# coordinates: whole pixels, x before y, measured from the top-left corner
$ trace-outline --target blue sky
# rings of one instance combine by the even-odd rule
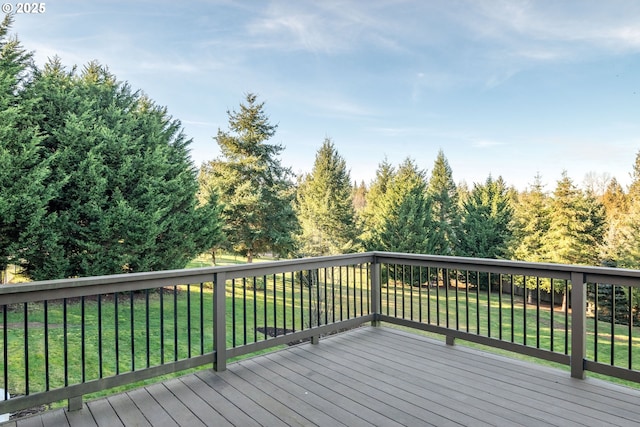
[[[47,1],[44,15],[17,15],[13,30],[40,66],[57,54],[66,66],[83,65],[94,59],[107,66],[120,79],[143,91],[181,121],[192,141],[192,157],[196,166],[220,154],[212,137],[227,126],[227,110],[236,108],[246,92],[257,93],[273,123],[279,126],[273,141],[285,145],[281,161],[296,173],[310,172],[316,150],[330,136],[351,171],[352,180],[372,180],[377,166],[385,157],[395,165],[408,156],[429,172],[439,149],[443,150],[452,167],[455,181],[480,182],[492,174],[523,190],[539,171],[551,191],[564,169],[580,185],[588,172],[612,175],[626,185],[640,142],[640,2],[635,0],[521,1],[517,0],[345,1],[127,1]]]

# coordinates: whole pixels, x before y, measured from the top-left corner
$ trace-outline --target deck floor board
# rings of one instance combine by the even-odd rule
[[[319,345],[303,344],[229,364],[226,372],[207,370],[85,403],[81,410],[72,412],[60,409],[5,423],[1,427],[56,426],[225,426],[372,426],[520,425],[527,426],[633,426],[640,420],[640,390],[630,388],[592,378],[581,380],[571,378],[568,372],[458,345],[453,346],[413,333],[385,327],[365,327],[322,339]]]

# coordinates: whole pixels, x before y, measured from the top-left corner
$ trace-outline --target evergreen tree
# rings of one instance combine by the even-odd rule
[[[417,253],[433,253],[434,245],[430,238],[430,232],[432,228],[431,213],[431,206],[426,194],[427,186],[424,171],[419,170],[411,159],[406,159],[401,165],[388,183],[380,204],[380,223],[372,234],[371,249],[394,252]]]
[[[513,212],[511,196],[504,182],[500,176],[496,181],[490,175],[484,184],[475,184],[469,196],[464,202],[461,222],[460,245],[460,251],[463,256],[486,258],[502,258],[507,255],[508,243],[511,238],[511,223]]]
[[[640,150],[636,155],[632,173],[631,174],[632,182],[629,187],[628,192],[629,203],[632,204],[636,202],[640,202]]]
[[[366,206],[366,198],[368,190],[364,181],[361,181],[359,185],[354,182],[352,195],[354,210],[357,217],[361,217],[362,213]]]
[[[606,227],[601,255],[604,265],[618,266],[624,254],[622,253],[623,249],[624,236],[629,214],[629,203],[628,198],[621,186],[614,177],[609,182],[605,191],[601,199],[606,215]],[[623,260],[620,265],[624,264]]]
[[[371,184],[365,198],[365,206],[360,216],[362,233],[361,238],[366,250],[375,250],[377,243],[374,236],[382,231],[384,219],[383,210],[384,202],[388,188],[395,173],[393,167],[386,159],[378,165],[375,178]]]
[[[190,142],[183,133],[179,122],[171,118],[166,111],[115,78],[106,68],[94,62],[89,64],[79,73],[65,70],[58,59],[54,59],[38,72],[27,92],[29,99],[38,100],[34,115],[43,134],[41,160],[49,163],[51,171],[45,182],[48,189],[54,189],[55,193],[47,205],[43,229],[48,230],[47,239],[33,245],[32,256],[25,257],[24,268],[33,279],[46,279],[180,268],[220,238],[217,206],[211,204],[198,209],[196,172],[189,158],[188,147]]]
[[[545,237],[549,230],[550,220],[550,201],[548,195],[544,192],[541,175],[535,175],[534,183],[530,186],[529,190],[520,194],[516,203],[513,216],[514,232],[511,247],[511,252],[514,259],[535,262],[544,262],[546,258],[544,245]]]
[[[433,253],[441,255],[453,255],[457,242],[457,230],[459,226],[459,217],[458,192],[452,176],[452,170],[442,150],[440,150],[434,164],[430,180],[429,180],[427,193],[431,203],[431,207],[433,227],[431,231],[431,237],[434,247]]]
[[[0,26],[0,273],[4,272],[8,263],[18,264],[26,258],[32,258],[37,243],[45,245],[57,235],[57,231],[46,228],[45,209],[52,196],[52,191],[44,185],[50,173],[49,163],[42,160],[40,144],[42,140],[39,129],[34,122],[34,109],[39,99],[25,99],[25,91],[32,83],[32,54],[25,51],[17,38],[8,36],[12,20],[12,15],[6,15]],[[1,284],[6,278],[0,277]]]
[[[605,226],[605,214],[604,207],[590,194],[586,194],[577,189],[564,170],[561,178],[558,182],[551,203],[551,216],[549,230],[546,236],[544,246],[548,261],[558,263],[596,265],[600,264],[600,254],[604,236]],[[567,298],[564,283],[554,283],[555,291],[563,292],[563,311],[567,306]]]
[[[355,216],[350,179],[345,160],[340,156],[330,139],[326,139],[316,154],[314,165],[311,173],[303,178],[298,188],[296,209],[302,232],[299,236],[299,251],[306,256],[313,256],[352,252],[356,247],[357,231],[355,225]]]
[[[299,226],[293,209],[292,202],[295,195],[290,169],[283,167],[277,157],[283,149],[281,145],[267,143],[274,136],[277,126],[271,124],[264,111],[264,103],[257,102],[257,95],[247,93],[245,103],[240,103],[240,111],[228,112],[229,120],[229,132],[219,130],[215,139],[220,148],[222,156],[202,166],[200,181],[217,193],[223,206],[224,230],[228,240],[228,248],[247,257],[248,263],[253,260],[254,255],[270,251],[281,256],[291,253],[295,247],[293,234],[297,232]]]
[[[599,254],[603,239],[605,220],[604,207],[591,195],[584,194],[577,189],[565,171],[560,179],[554,192],[551,207],[551,219],[544,246],[548,261],[559,263],[597,265],[599,264]]]
[[[605,241],[603,256],[612,266],[636,269],[640,268],[640,151],[636,156],[631,176],[633,180],[626,195],[617,183],[612,181],[603,198],[603,203],[606,209],[609,226]],[[616,321],[623,321],[628,314],[619,312],[629,308],[627,304],[631,304],[634,311],[634,321],[638,321],[640,317],[640,296],[637,292],[633,292],[633,297],[629,299],[627,291],[621,297],[619,287],[614,293],[611,285],[600,285],[598,299],[599,317],[610,317],[612,294],[616,299]]]
[[[602,197],[602,203],[605,209],[608,222],[620,220],[622,218],[629,212],[629,202],[628,197],[619,183],[614,177],[609,182]]]
[[[607,247],[615,254],[618,266],[626,268],[631,268],[635,269],[640,268],[640,150],[636,155],[635,161],[631,175],[632,179],[626,199],[621,193],[621,190],[615,187],[608,191],[605,201],[605,205],[609,217],[613,219],[613,223],[619,225],[614,232],[610,231],[609,241]]]

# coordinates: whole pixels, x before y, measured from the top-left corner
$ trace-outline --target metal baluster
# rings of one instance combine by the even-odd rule
[[[555,292],[553,279],[550,278],[550,297],[551,301],[550,303],[551,307],[550,314],[550,328],[551,332],[550,343],[550,351],[554,352],[554,344],[555,326],[554,319],[555,305],[554,296]]]
[[[442,271],[443,277],[443,281],[445,292],[445,314],[446,318],[445,325],[448,330],[450,325],[449,319],[450,315],[449,304],[449,282],[448,269],[443,268]]]
[[[488,280],[487,295],[487,337],[491,337],[491,272],[487,273]]]
[[[103,326],[102,323],[102,296],[100,293],[98,296],[98,352],[99,364],[98,362],[99,368],[99,378],[103,378],[103,335],[102,330]]]
[[[81,380],[83,384],[86,380],[86,330],[85,323],[86,318],[85,311],[85,296],[82,296],[81,299]],[[46,329],[46,323],[45,326]]]
[[[187,344],[188,348],[187,353],[189,359],[192,355],[192,351],[191,347],[192,345],[191,322],[192,313],[191,306],[191,284],[187,284]]]
[[[204,293],[203,291],[204,285],[201,281],[199,290],[200,294],[200,323],[200,355],[204,354]],[[233,319],[233,327],[235,332],[235,319]]]
[[[146,355],[146,367],[149,368],[151,364],[150,357],[150,305],[149,296],[150,290],[145,288],[145,333]]]
[[[28,304],[24,302],[23,307],[23,315],[24,347],[24,361],[25,369],[24,373],[25,377],[25,394],[28,395],[30,394],[29,370],[29,364],[30,360],[29,355],[29,337],[28,314]],[[66,310],[65,313],[65,381],[66,381],[67,374],[66,372],[68,364],[67,354],[66,331]],[[65,382],[65,387],[67,385]]]
[[[50,368],[49,345],[49,321],[48,304],[48,300],[45,300],[43,310],[44,308],[44,352],[45,374],[45,390],[48,391],[50,390]],[[6,305],[5,307],[5,316],[6,314]],[[6,319],[4,324],[6,326]],[[5,398],[6,401],[6,395]]]
[[[540,278],[536,276],[536,348],[540,348]]]
[[[135,354],[136,356],[135,347],[135,328],[134,324],[135,320],[134,315],[134,295],[133,291],[130,291],[130,333],[131,355],[131,371],[135,371],[136,367],[135,366]],[[83,327],[84,325],[84,318],[83,320]],[[83,309],[84,311],[84,306]],[[83,342],[84,344],[84,339]]]
[[[119,295],[117,291],[114,295],[114,317],[115,351],[116,375],[119,375],[120,372],[119,367],[119,317],[118,303]],[[67,348],[66,341],[65,343],[65,349]]]
[[[499,274],[498,277],[499,281],[498,290],[498,302],[499,306],[498,311],[499,311],[498,315],[499,319],[499,339],[502,340],[503,338],[503,309],[502,294],[503,290],[502,283],[502,278],[503,280],[502,274]]]

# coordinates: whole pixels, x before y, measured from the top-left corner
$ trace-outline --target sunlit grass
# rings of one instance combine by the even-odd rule
[[[549,303],[525,303],[523,297],[494,291],[478,290],[474,287],[447,287],[443,285],[426,287],[413,286],[394,281],[382,285],[382,313],[401,318],[467,332],[471,334],[494,338],[564,354],[571,354],[571,312],[566,313],[557,305],[552,311]],[[611,323],[597,320],[588,316],[586,324],[586,359],[623,368],[640,369],[640,326],[617,324],[613,325],[613,334]],[[534,362],[569,369],[566,366],[465,341],[463,345],[468,345]],[[601,377],[640,388],[639,384],[607,377],[592,373],[587,374],[591,376]],[[427,334],[441,338],[439,334]]]

